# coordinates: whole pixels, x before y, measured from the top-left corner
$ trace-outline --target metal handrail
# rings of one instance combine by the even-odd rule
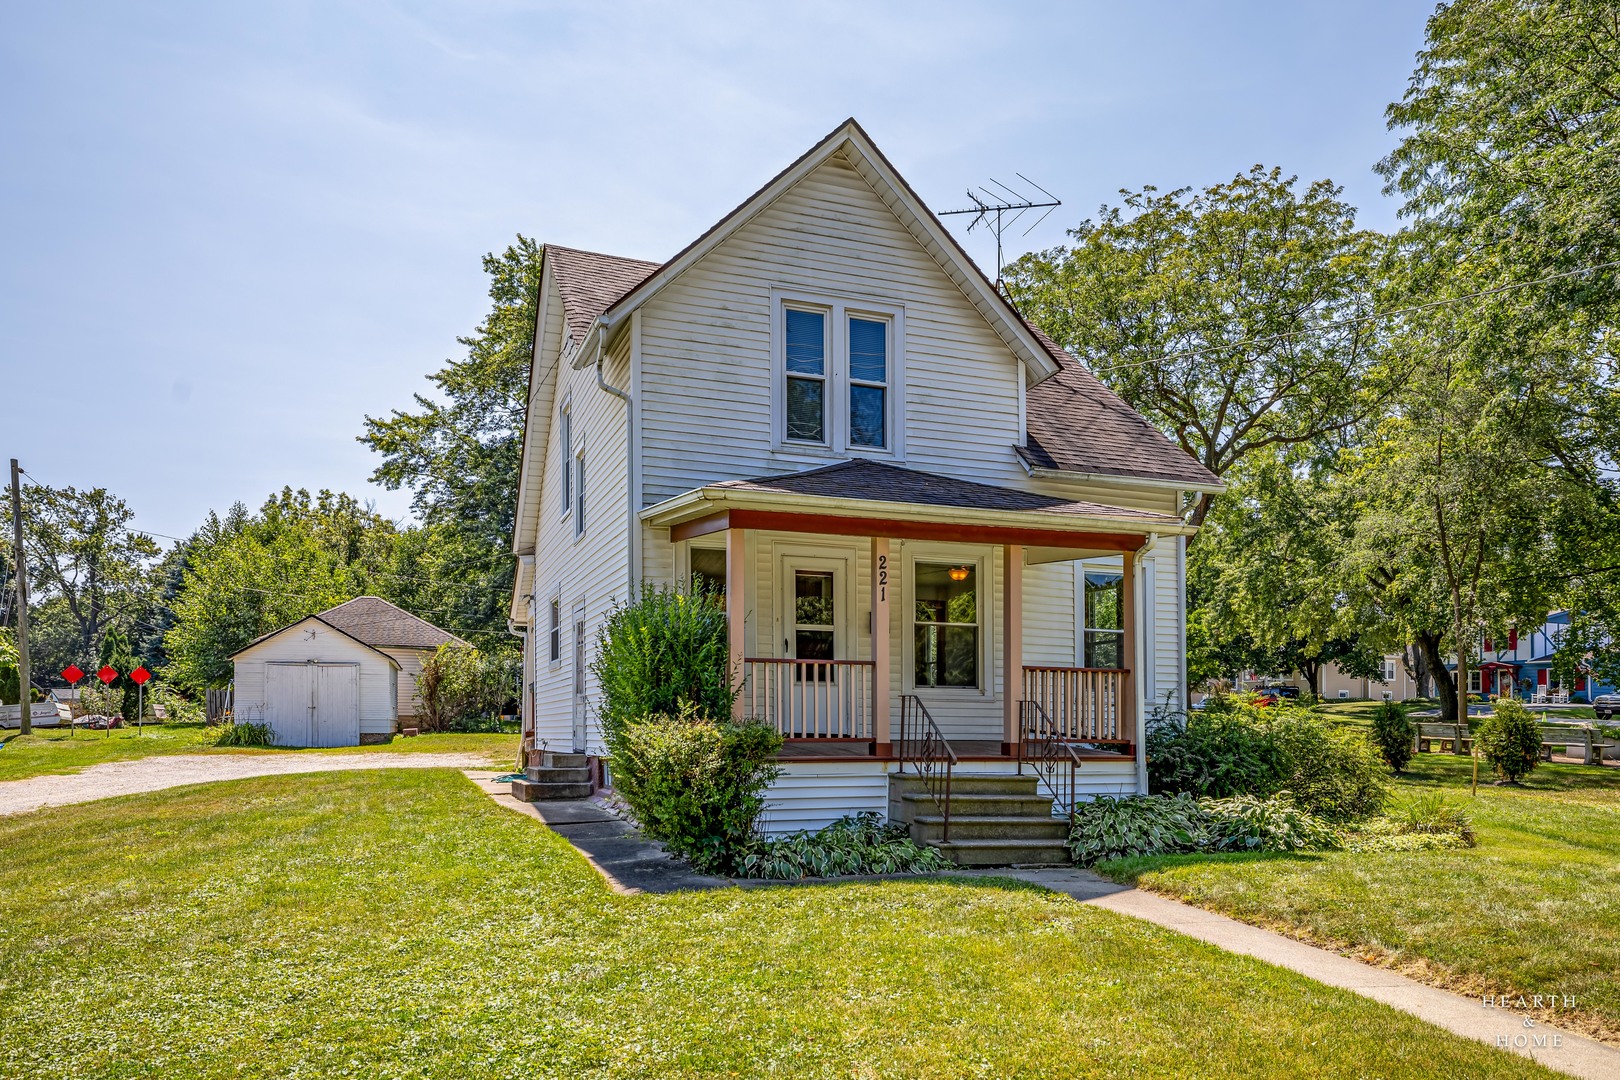
[[[950,837],[952,782],[954,767],[959,762],[956,754],[920,699],[914,695],[903,695],[901,699],[900,732],[900,774],[904,774],[907,761],[911,763],[942,816],[941,842],[948,842]],[[909,738],[915,732],[920,738]]]
[[[1020,703],[1021,723],[1017,748],[1019,776],[1026,760],[1033,766],[1039,784],[1044,786],[1056,805],[1061,806],[1072,827],[1076,810],[1077,794],[1076,773],[1083,766],[1072,741],[1065,739],[1059,727],[1038,703],[1026,699]],[[1058,781],[1058,770],[1067,764],[1066,796]],[[1026,747],[1032,741],[1036,751],[1033,756],[1026,755]]]

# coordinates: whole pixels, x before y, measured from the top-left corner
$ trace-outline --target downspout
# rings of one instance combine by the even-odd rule
[[[628,493],[627,540],[627,580],[626,604],[633,602],[637,594],[635,545],[629,531],[640,527],[635,512],[635,496],[634,485],[636,444],[635,431],[635,403],[629,392],[609,384],[605,377],[605,341],[608,325],[599,318],[596,324],[597,346],[595,363],[596,383],[598,388],[622,400],[626,407],[626,485]]]

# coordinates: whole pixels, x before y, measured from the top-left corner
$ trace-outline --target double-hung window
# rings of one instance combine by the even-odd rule
[[[576,539],[584,535],[586,527],[586,487],[585,452],[582,446],[574,458],[574,500],[575,504],[574,523],[574,534]]]
[[[786,422],[786,440],[827,445],[827,409],[828,361],[826,343],[827,313],[790,307],[785,310]]]
[[[1087,569],[1084,575],[1084,647],[1083,666],[1088,668],[1117,669],[1122,667],[1123,651],[1123,578],[1122,573]]]
[[[552,664],[559,664],[561,657],[561,634],[562,630],[560,618],[560,597],[553,597],[549,603],[548,644],[548,661]]]
[[[559,441],[561,468],[561,516],[566,517],[573,513],[572,476],[574,459],[572,441],[571,406],[565,403],[559,415]]]
[[[897,414],[900,392],[898,355],[901,351],[902,317],[900,309],[876,310],[830,301],[790,298],[779,301],[778,397],[779,401],[778,439],[783,447],[820,447],[835,451],[900,453],[901,418]]]

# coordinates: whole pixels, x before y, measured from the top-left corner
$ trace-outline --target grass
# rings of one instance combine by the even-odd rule
[[[1432,983],[1468,993],[1553,993],[1576,996],[1576,1009],[1561,1018],[1609,1041],[1620,1040],[1620,769],[1556,764],[1537,767],[1521,788],[1495,787],[1484,774],[1477,799],[1469,797],[1470,759],[1434,753],[1417,755],[1395,787],[1397,801],[1438,789],[1470,811],[1480,841],[1475,849],[1443,852],[1360,854],[1341,852],[1263,856],[1186,856],[1123,860],[1098,867],[1104,874],[1405,971]]]
[[[527,818],[498,807],[459,775],[442,769],[252,779],[134,796],[0,819],[0,1029],[6,1032],[0,1077],[97,1077],[780,1077],[1553,1076],[1532,1062],[1442,1032],[1388,1008],[1156,927],[1008,881],[895,881],[638,896],[615,895],[563,840]]]
[[[183,753],[237,754],[252,753],[311,754],[391,752],[427,752],[486,753],[495,766],[516,763],[519,736],[515,734],[430,734],[408,739],[398,738],[384,745],[323,749],[215,748],[207,728],[201,724],[172,723],[146,726],[143,730],[128,728],[91,732],[49,728],[37,729],[27,737],[11,732],[0,738],[0,782],[42,775],[74,773],[96,764]]]

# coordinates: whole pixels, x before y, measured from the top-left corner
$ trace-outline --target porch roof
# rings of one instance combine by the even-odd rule
[[[732,526],[921,538],[925,527],[952,531],[937,538],[1041,544],[1086,544],[1101,540],[1117,550],[1142,546],[1148,534],[1191,534],[1195,530],[1175,516],[1091,502],[1071,500],[929,473],[875,461],[857,459],[792,474],[718,482],[688,491],[641,511],[641,518],[651,525],[671,528],[673,539],[684,539]]]

